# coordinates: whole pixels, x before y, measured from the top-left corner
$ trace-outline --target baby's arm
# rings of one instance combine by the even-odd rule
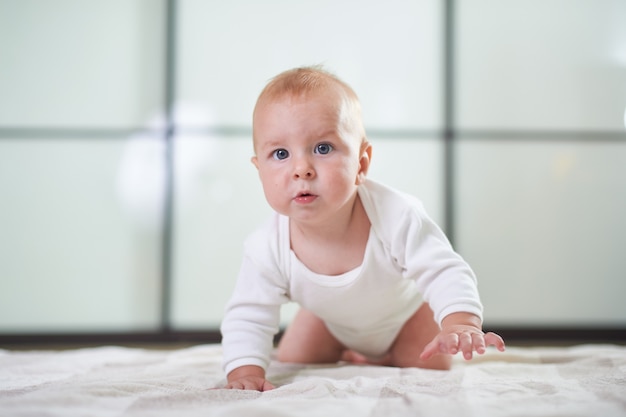
[[[474,314],[461,312],[448,315],[443,319],[440,332],[424,349],[419,358],[425,361],[438,353],[451,354],[453,355],[459,352],[463,352],[464,358],[468,360],[472,358],[474,351],[480,354],[484,353],[487,346],[493,345],[500,351],[504,351],[505,347],[503,339],[497,334],[490,332],[485,334],[482,330],[482,326],[481,319]]]
[[[265,371],[261,367],[253,365],[247,365],[236,368],[227,375],[228,383],[225,388],[230,389],[241,389],[248,390],[267,391],[275,388],[270,382],[265,379]]]

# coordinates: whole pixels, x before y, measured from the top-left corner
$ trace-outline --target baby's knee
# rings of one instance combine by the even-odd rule
[[[329,363],[335,363],[340,360],[342,351],[329,346],[321,346],[312,344],[304,346],[302,345],[294,345],[286,343],[282,343],[277,347],[275,355],[278,361],[286,363],[314,364]]]
[[[299,357],[300,356],[294,354],[290,350],[286,349],[279,345],[277,349],[276,350],[276,359],[281,362],[293,363],[297,363],[301,361],[303,359]]]

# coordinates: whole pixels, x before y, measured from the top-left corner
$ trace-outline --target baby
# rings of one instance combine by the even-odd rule
[[[366,178],[372,155],[372,147],[366,138],[358,97],[348,85],[319,67],[290,69],[271,80],[259,96],[253,115],[254,164],[257,168],[267,201],[276,212],[267,223],[246,239],[242,264],[234,293],[228,304],[222,325],[224,364],[229,388],[265,391],[274,388],[264,375],[273,349],[273,337],[279,330],[280,305],[292,301],[298,302],[301,308],[281,339],[276,352],[278,361],[298,363],[334,363],[342,360],[402,367],[450,369],[451,356],[461,351],[465,359],[471,359],[474,351],[481,355],[490,344],[504,351],[504,343],[500,335],[482,332],[482,308],[474,274],[465,261],[454,251],[443,233],[427,215],[418,199]]]

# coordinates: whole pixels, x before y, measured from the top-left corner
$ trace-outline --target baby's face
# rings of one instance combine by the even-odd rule
[[[341,102],[334,92],[323,92],[302,97],[288,95],[272,101],[267,100],[258,105],[254,115],[253,128],[255,155],[252,160],[258,170],[266,198],[273,209],[295,221],[320,225],[333,219],[342,209],[346,209],[353,201],[357,186],[362,180],[367,168],[369,152],[363,158],[362,139],[342,128],[340,121]]]

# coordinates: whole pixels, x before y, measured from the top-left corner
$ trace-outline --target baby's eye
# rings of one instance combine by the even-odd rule
[[[273,154],[274,159],[281,160],[283,160],[289,157],[289,152],[285,149],[278,149],[274,151]]]
[[[315,151],[316,153],[324,155],[329,153],[333,150],[333,146],[331,144],[325,143],[320,143],[315,147]]]

